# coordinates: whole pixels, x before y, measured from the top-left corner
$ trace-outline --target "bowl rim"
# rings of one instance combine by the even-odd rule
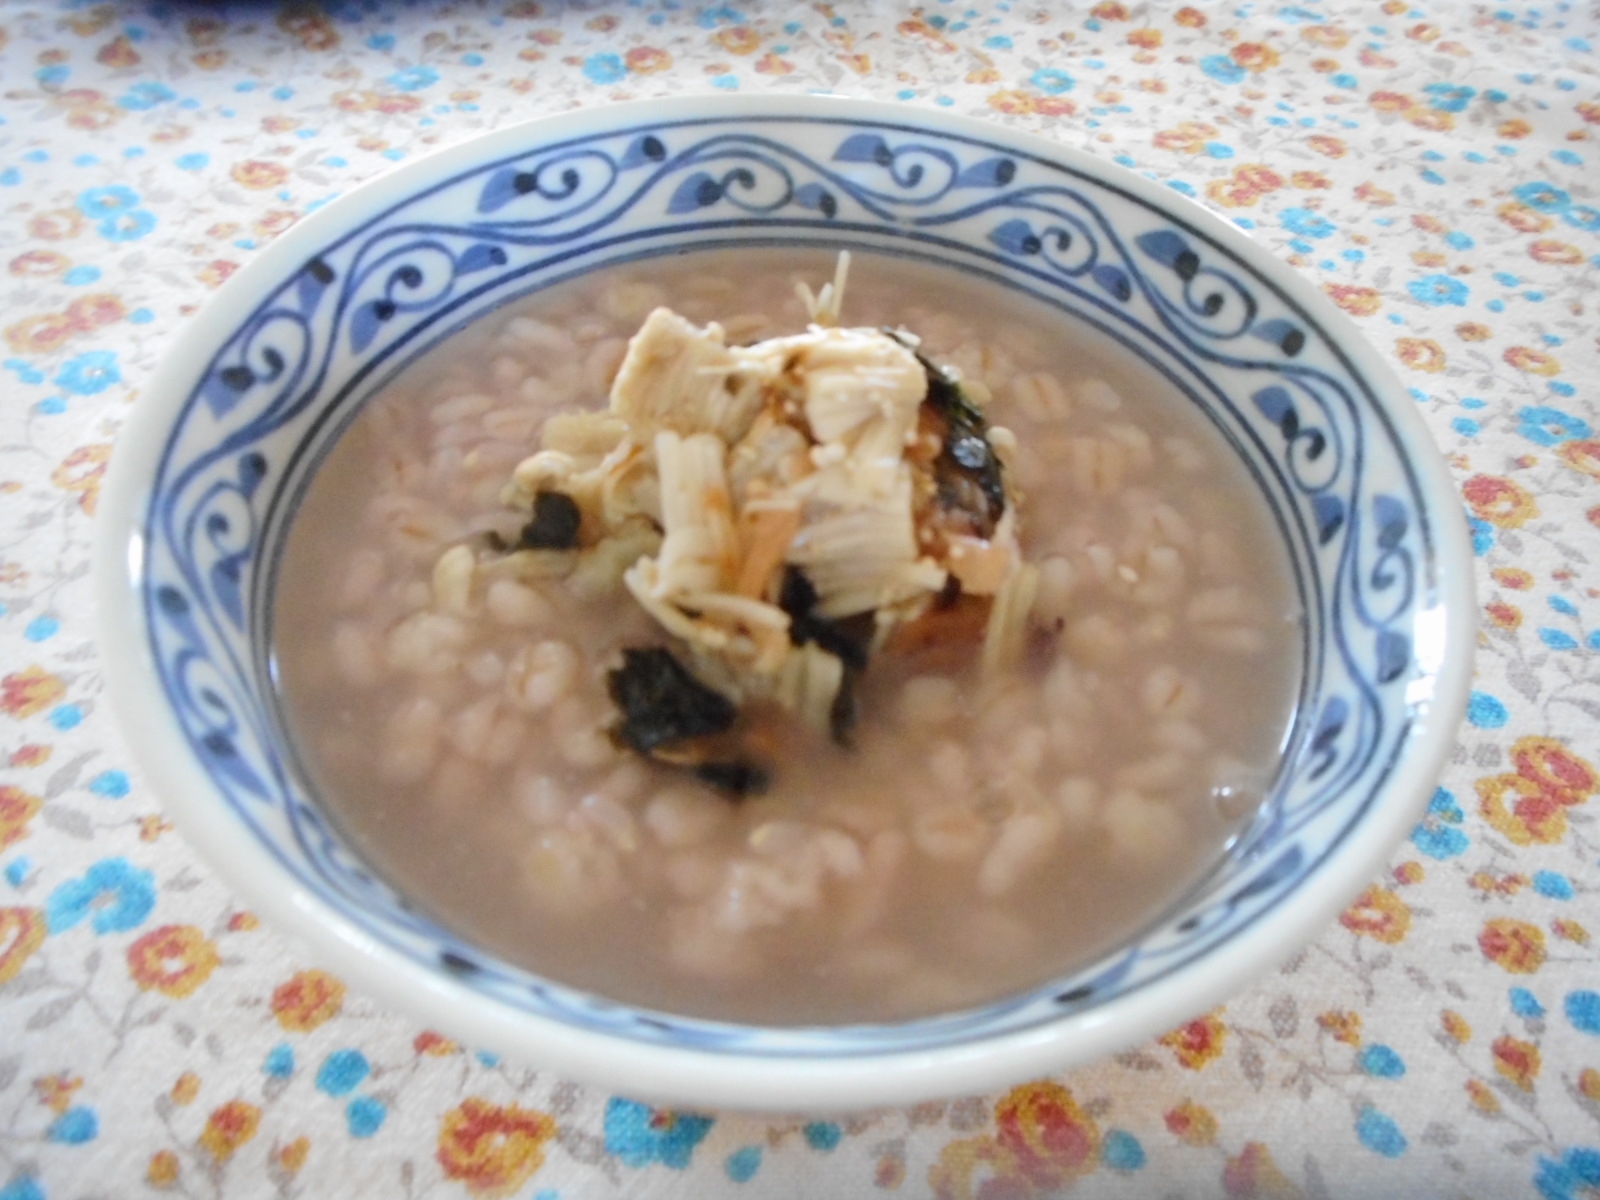
[[[318,959],[374,997],[467,1041],[511,1053],[539,1067],[653,1100],[764,1111],[814,1112],[875,1107],[975,1092],[1089,1062],[1170,1028],[1219,1003],[1313,938],[1376,874],[1417,819],[1439,777],[1466,706],[1475,640],[1473,557],[1465,519],[1441,454],[1391,368],[1348,317],[1318,288],[1218,214],[1153,180],[1042,134],[940,111],[825,94],[733,97],[714,94],[596,106],[517,122],[396,165],[303,218],[237,271],[175,338],[115,440],[91,557],[99,639],[115,722],[162,805],[226,887],[244,896],[278,931],[298,935]],[[1438,630],[1432,695],[1420,701],[1396,766],[1368,811],[1282,905],[1161,982],[1042,1025],[937,1047],[811,1059],[647,1044],[511,1008],[388,946],[290,879],[223,803],[163,704],[142,605],[128,603],[143,573],[142,529],[152,480],[170,428],[219,345],[258,296],[283,281],[328,241],[445,178],[517,152],[518,146],[603,134],[632,123],[785,116],[920,126],[942,134],[994,141],[1100,179],[1159,211],[1175,211],[1311,315],[1369,386],[1413,472],[1437,534]]]

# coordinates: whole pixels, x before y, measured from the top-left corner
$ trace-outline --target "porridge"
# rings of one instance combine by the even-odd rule
[[[1286,564],[1263,505],[1234,455],[1173,387],[1035,302],[948,272],[866,255],[816,296],[803,287],[835,272],[823,253],[775,250],[713,252],[607,270],[538,294],[445,341],[372,400],[330,453],[296,517],[279,575],[274,647],[286,718],[319,794],[359,851],[421,908],[468,939],[545,976],[629,1003],[702,1017],[777,1025],[910,1019],[991,1001],[1063,973],[1140,930],[1197,883],[1255,811],[1276,765],[1298,682],[1300,631]]]

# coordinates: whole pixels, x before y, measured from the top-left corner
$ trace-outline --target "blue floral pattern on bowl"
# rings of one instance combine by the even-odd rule
[[[238,818],[307,892],[381,943],[511,1008],[652,1045],[811,1058],[914,1050],[1031,1028],[1146,987],[1242,936],[1340,850],[1406,753],[1416,716],[1430,701],[1443,647],[1439,515],[1377,393],[1387,385],[1360,370],[1322,316],[1252,267],[1198,210],[1123,184],[995,129],[989,137],[950,132],[949,123],[826,115],[796,106],[795,113],[645,121],[559,142],[530,133],[516,153],[453,172],[421,163],[404,202],[334,224],[322,245],[221,341],[169,433],[142,525],[144,564],[138,582],[152,657],[189,749]],[[269,664],[272,568],[295,503],[320,458],[367,397],[437,339],[519,295],[613,262],[739,244],[857,247],[943,265],[1021,290],[1140,355],[1205,413],[1246,463],[1284,538],[1305,612],[1301,697],[1283,765],[1262,816],[1199,893],[1135,943],[1051,985],[972,1012],[884,1027],[760,1030],[632,1010],[532,976],[466,944],[409,908],[342,843],[302,781],[276,709]]]

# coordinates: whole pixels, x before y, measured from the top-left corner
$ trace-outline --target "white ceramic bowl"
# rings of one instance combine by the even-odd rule
[[[1471,560],[1458,499],[1410,399],[1348,321],[1313,287],[1224,222],[1162,186],[1052,141],[930,111],[812,96],[692,99],[594,108],[504,129],[388,173],[297,224],[230,281],[183,335],[121,434],[110,470],[97,566],[104,652],[116,707],[137,757],[180,827],[223,877],[281,929],[300,934],[355,984],[466,1041],[635,1095],[701,1104],[788,1110],[864,1107],[980,1090],[1093,1059],[1179,1023],[1222,999],[1319,931],[1376,872],[1421,812],[1464,709],[1472,642]],[[263,625],[277,549],[311,465],[366,398],[441,335],[523,293],[608,263],[672,251],[755,242],[888,250],[1000,281],[1041,298],[1144,358],[1204,410],[1250,468],[1277,519],[1307,614],[1303,686],[1287,754],[1263,818],[1182,910],[1096,963],[1032,992],[968,1013],[879,1027],[762,1030],[621,1007],[512,968],[415,914],[343,845],[292,766],[268,674]]]

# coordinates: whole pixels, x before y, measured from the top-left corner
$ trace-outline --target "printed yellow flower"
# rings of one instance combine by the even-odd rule
[[[1227,1036],[1226,1028],[1216,1013],[1210,1013],[1169,1032],[1159,1039],[1160,1043],[1173,1050],[1180,1065],[1189,1070],[1199,1070],[1220,1056]]]
[[[178,1157],[172,1150],[161,1150],[152,1155],[146,1168],[146,1180],[151,1186],[164,1189],[173,1186],[179,1178],[181,1164]]]
[[[1483,955],[1511,974],[1531,974],[1538,970],[1546,959],[1545,938],[1542,930],[1527,922],[1511,918],[1500,917],[1489,920],[1478,935],[1478,944]]]
[[[1340,923],[1359,936],[1369,937],[1386,944],[1397,944],[1405,938],[1411,923],[1411,910],[1392,890],[1375,885],[1368,888],[1340,917]]]
[[[1528,206],[1515,201],[1502,204],[1496,211],[1500,220],[1519,232],[1528,233],[1542,232],[1552,227],[1554,221],[1549,217]]]
[[[297,973],[274,991],[271,1001],[271,1009],[281,1027],[292,1032],[307,1032],[320,1026],[340,1011],[345,995],[345,986],[336,978],[320,970],[312,969]]]
[[[217,1162],[226,1161],[241,1147],[254,1137],[259,1127],[261,1115],[260,1109],[242,1100],[234,1099],[211,1111],[198,1142]]]
[[[276,1146],[271,1156],[272,1165],[286,1175],[293,1175],[298,1173],[304,1165],[310,1150],[310,1139],[301,1135],[285,1145]]]
[[[1440,1017],[1441,1027],[1446,1035],[1458,1043],[1464,1043],[1471,1039],[1472,1033],[1470,1024],[1458,1012],[1443,1009]]]
[[[1561,364],[1555,357],[1541,350],[1524,346],[1514,346],[1507,349],[1502,356],[1503,361],[1519,370],[1544,377],[1554,377],[1560,373]]]
[[[1323,289],[1341,308],[1353,315],[1362,316],[1372,316],[1380,310],[1382,301],[1381,293],[1376,289],[1363,286],[1343,284],[1326,284]]]
[[[1590,941],[1590,935],[1585,927],[1579,922],[1566,918],[1558,918],[1551,921],[1551,930],[1556,936],[1581,946],[1587,946]]]
[[[735,55],[750,55],[760,48],[762,38],[749,26],[732,26],[719,30],[711,39],[724,50]]]
[[[12,785],[0,785],[0,851],[27,836],[29,822],[42,806],[41,798]]]
[[[1362,1019],[1359,1013],[1343,1010],[1331,1010],[1318,1015],[1317,1020],[1319,1027],[1328,1032],[1336,1041],[1353,1046],[1360,1046],[1362,1037]]]
[[[1496,1071],[1522,1091],[1531,1092],[1542,1065],[1541,1054],[1538,1045],[1506,1035],[1496,1039],[1491,1046],[1491,1053]]]
[[[1191,1146],[1200,1147],[1213,1144],[1219,1129],[1218,1121],[1208,1108],[1186,1100],[1164,1114],[1164,1121],[1168,1130],[1181,1141]]]
[[[1396,340],[1396,351],[1402,363],[1412,369],[1428,373],[1440,373],[1446,368],[1446,355],[1437,342],[1431,339],[1403,337]]]
[[[272,190],[282,186],[288,178],[288,169],[280,163],[257,160],[248,160],[235,164],[230,170],[230,176],[235,182],[248,189],[255,190]]]
[[[463,1183],[475,1196],[502,1197],[518,1190],[544,1163],[544,1147],[556,1133],[556,1122],[544,1113],[513,1105],[499,1106],[477,1097],[470,1097],[444,1115],[439,1131],[436,1158],[448,1178]]]
[[[1059,1190],[1071,1179],[1093,1170],[1098,1158],[1100,1138],[1096,1122],[1081,1109],[1068,1089],[1050,1081],[1039,1081],[1018,1086],[1003,1097],[995,1107],[996,1142],[1013,1155],[1019,1172],[1036,1188],[1045,1191]]]
[[[1272,1159],[1266,1146],[1256,1142],[1246,1143],[1238,1155],[1227,1158],[1223,1172],[1223,1187],[1230,1197],[1260,1198],[1264,1200],[1300,1200],[1302,1193],[1282,1173]]]
[[[1038,1194],[1022,1176],[1013,1152],[990,1137],[980,1136],[950,1142],[942,1149],[938,1161],[929,1169],[928,1182],[934,1200],[986,1200],[990,1197],[1006,1200]]]
[[[17,976],[26,962],[44,941],[48,931],[48,924],[43,910],[23,907],[0,908],[0,984],[4,984]]]
[[[1465,1086],[1470,1101],[1475,1108],[1487,1115],[1492,1115],[1500,1111],[1500,1102],[1489,1087],[1478,1080],[1474,1079],[1468,1081]]]
[[[65,686],[59,677],[36,665],[5,676],[0,682],[0,710],[17,719],[25,719],[55,704],[65,693]]]
[[[204,983],[220,963],[220,957],[214,944],[198,929],[192,926],[166,925],[144,934],[129,947],[127,954],[130,975],[142,991],[158,991],[174,999],[189,996]]]
[[[1512,529],[1520,527],[1540,514],[1534,496],[1512,480],[1500,476],[1475,475],[1462,485],[1463,495],[1475,516],[1501,528]]]
[[[197,1097],[201,1087],[201,1080],[193,1071],[185,1071],[175,1082],[169,1093],[173,1102],[180,1106],[185,1106],[193,1102]]]

